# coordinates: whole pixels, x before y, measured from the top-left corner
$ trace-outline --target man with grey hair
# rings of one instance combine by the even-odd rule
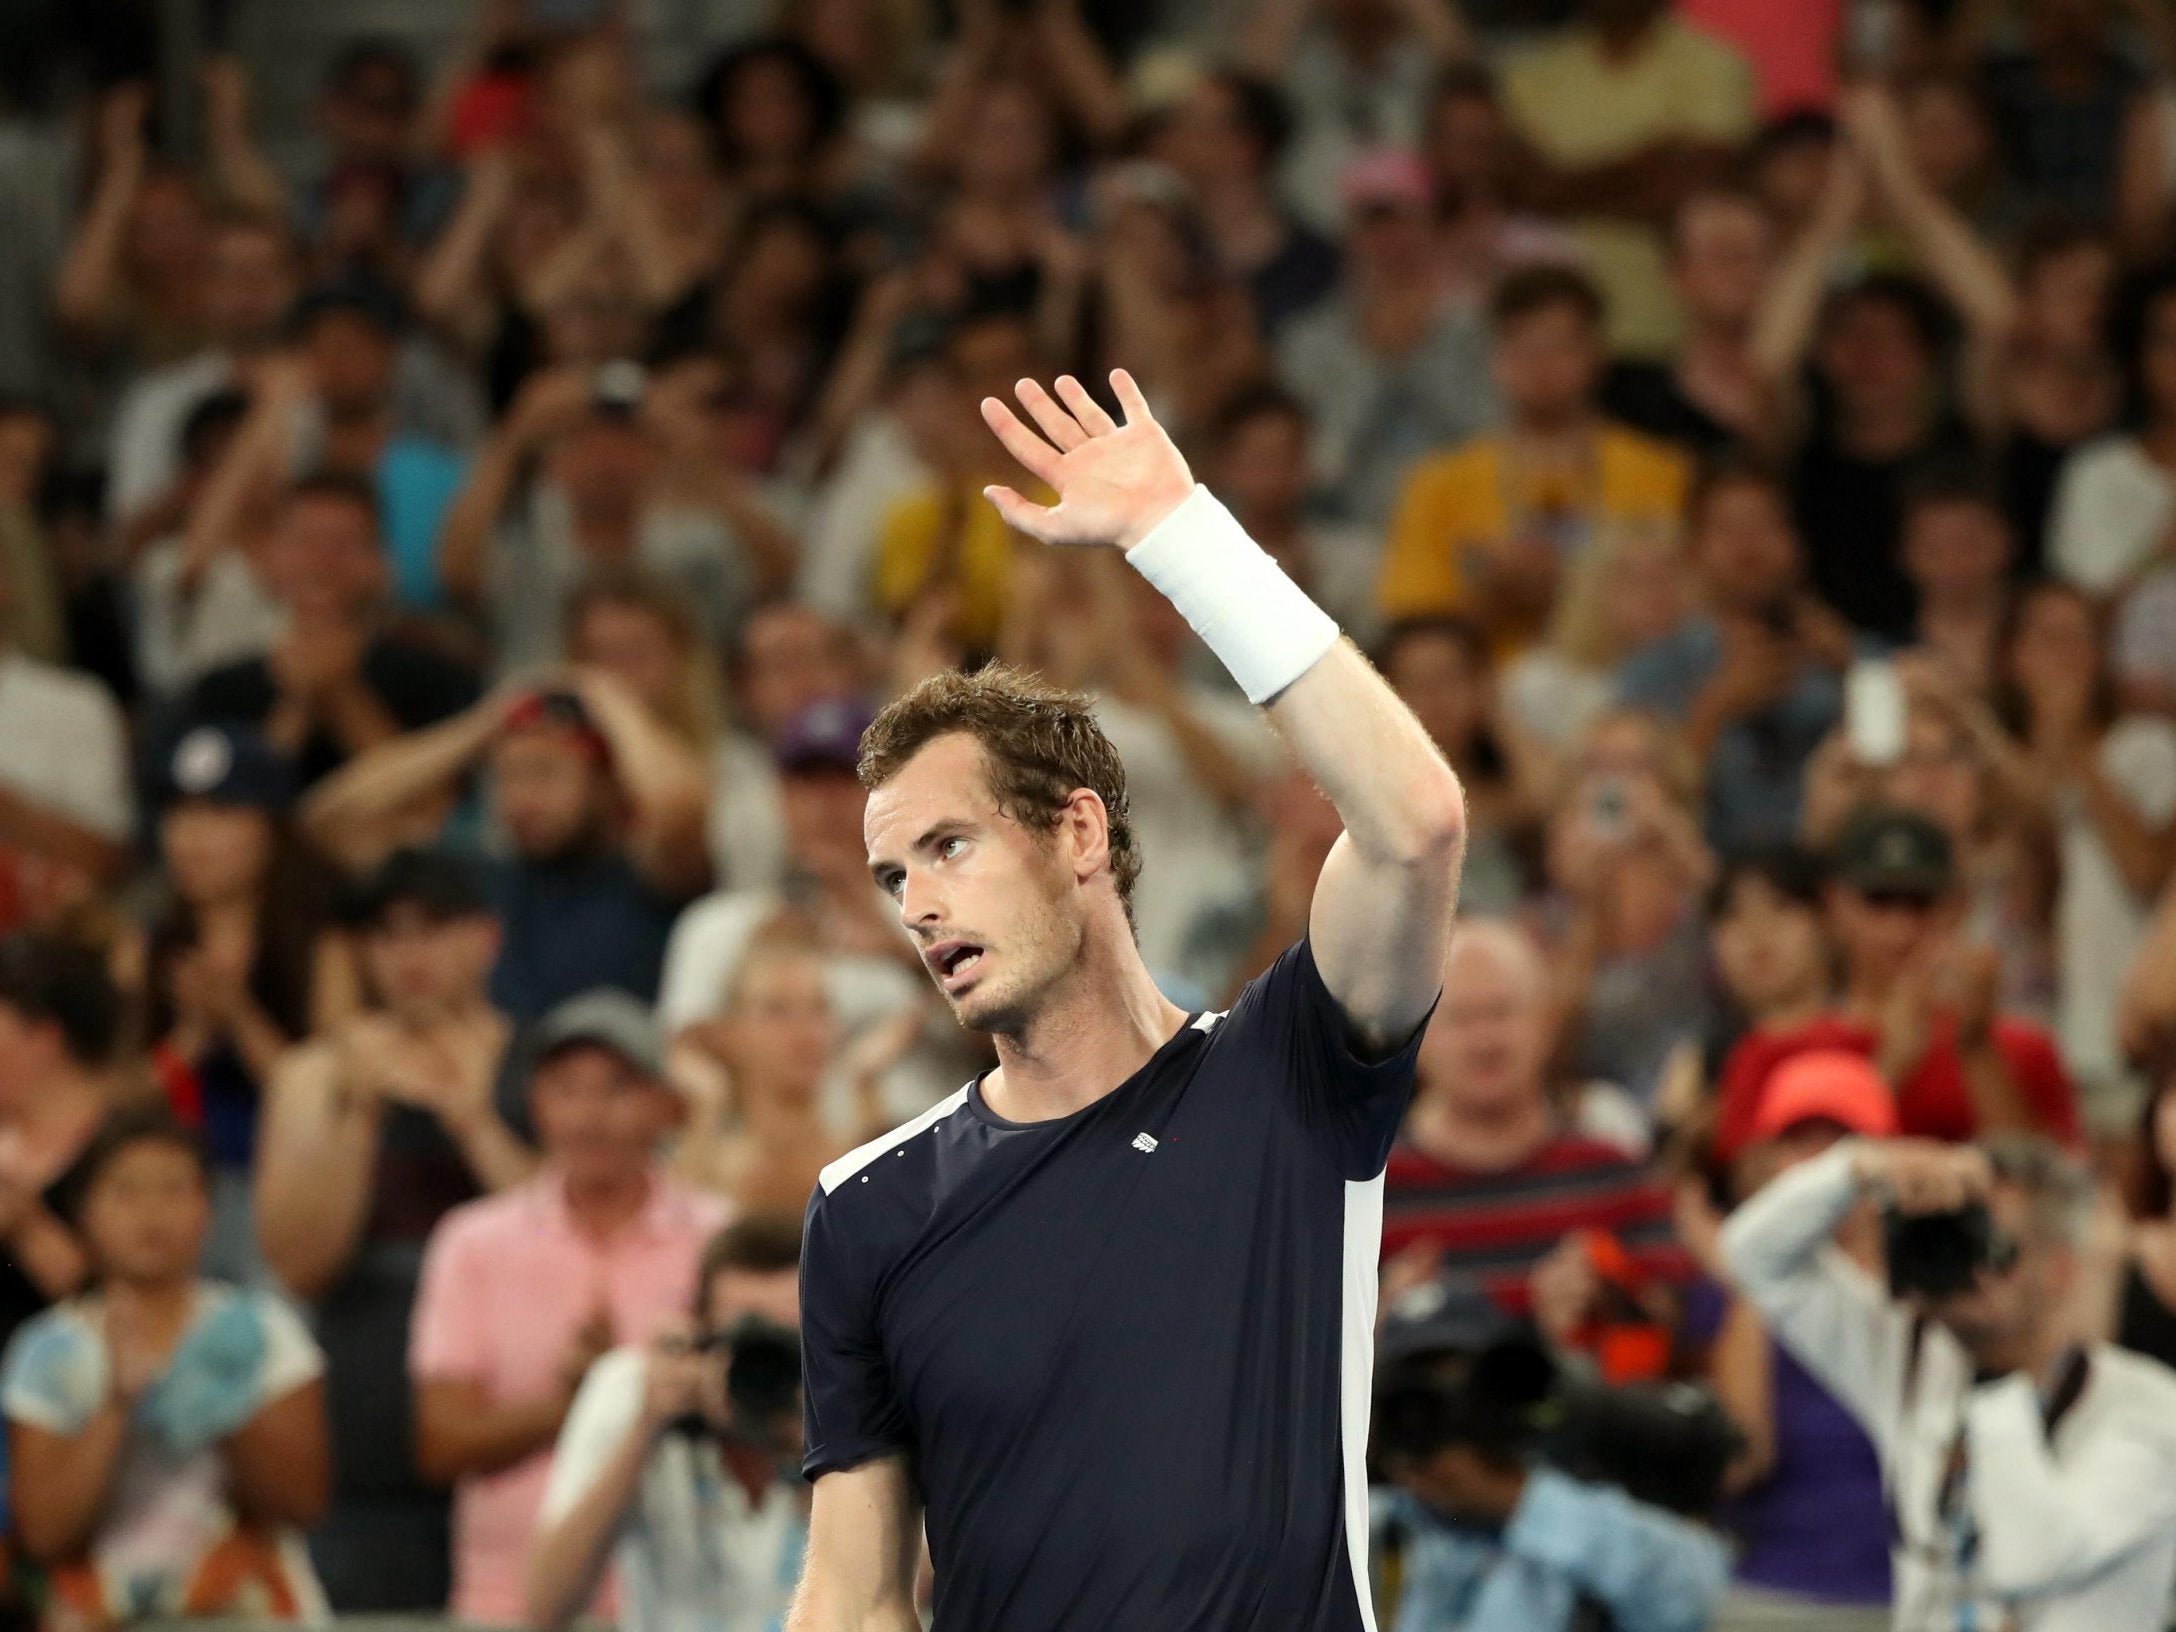
[[[1919,1140],[1849,1141],[1779,1177],[1732,1216],[1722,1238],[1730,1273],[1782,1342],[1864,1425],[1881,1459],[1894,1522],[1897,1632],[2005,1627],[2027,1632],[2100,1632],[2161,1626],[2176,1578],[2176,1372],[2097,1339],[2082,1296],[2095,1195],[2076,1160],[2047,1141],[2011,1136],[1968,1147]],[[1880,1287],[1831,1244],[1837,1225],[1866,1199],[1885,1211],[1891,1285]]]

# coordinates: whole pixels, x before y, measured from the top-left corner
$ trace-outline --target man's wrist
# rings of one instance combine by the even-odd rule
[[[1138,507],[1137,514],[1143,518],[1139,523],[1124,529],[1115,541],[1121,549],[1129,552],[1147,539],[1177,512],[1199,488],[1199,484],[1190,480],[1182,484],[1174,484],[1166,491],[1156,493]]]

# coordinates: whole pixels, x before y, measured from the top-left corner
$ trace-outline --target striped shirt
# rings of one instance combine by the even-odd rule
[[[1613,1234],[1650,1277],[1677,1284],[1691,1279],[1694,1266],[1676,1240],[1670,1195],[1649,1168],[1614,1145],[1564,1131],[1513,1167],[1490,1173],[1444,1165],[1402,1141],[1393,1151],[1385,1174],[1384,1258],[1419,1243],[1439,1246],[1445,1276],[1477,1281],[1502,1307],[1522,1315],[1528,1308],[1527,1280],[1532,1269],[1572,1231],[1591,1230]]]

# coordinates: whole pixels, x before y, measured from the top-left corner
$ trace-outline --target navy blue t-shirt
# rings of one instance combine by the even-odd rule
[[[941,1632],[1359,1632],[1367,1539],[1364,1461],[1383,1168],[1413,1085],[1414,1040],[1388,1061],[1366,1064],[1349,1053],[1343,1019],[1303,941],[1246,988],[1229,1014],[1194,1016],[1134,1077],[1068,1117],[1024,1126],[995,1116],[972,1084],[911,1123],[831,1164],[809,1205],[802,1275],[808,1476],[903,1451],[926,1509]]]

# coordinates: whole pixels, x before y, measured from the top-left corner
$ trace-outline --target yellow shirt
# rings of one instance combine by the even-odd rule
[[[926,591],[947,584],[959,598],[954,633],[970,647],[991,651],[997,644],[1010,589],[1014,551],[1019,541],[975,484],[945,485],[931,483],[896,501],[884,515],[874,567],[874,589],[877,605],[893,616],[903,615]],[[1052,503],[1053,495],[1033,487],[1021,489],[1034,502]]]
[[[1581,481],[1567,482],[1559,475],[1518,468],[1503,437],[1483,437],[1416,464],[1407,476],[1393,522],[1378,595],[1386,619],[1472,611],[1468,561],[1511,536],[1517,525],[1549,525],[1548,517],[1560,518],[1563,535],[1572,543],[1601,525],[1629,522],[1676,523],[1681,517],[1691,474],[1688,459],[1672,447],[1617,426],[1605,426],[1597,433],[1594,459]],[[1541,632],[1537,626],[1491,629],[1500,656],[1514,655]]]
[[[1574,27],[1512,61],[1503,78],[1504,103],[1520,132],[1551,164],[1574,171],[1621,160],[1664,141],[1738,145],[1752,134],[1757,116],[1752,70],[1735,48],[1668,15],[1654,25],[1634,56],[1615,62],[1605,57],[1594,31]],[[1637,357],[1662,357],[1677,343],[1679,324],[1660,235],[1653,227],[1623,217],[1587,216],[1574,222],[1585,265],[1607,298],[1610,342],[1614,352]]]

